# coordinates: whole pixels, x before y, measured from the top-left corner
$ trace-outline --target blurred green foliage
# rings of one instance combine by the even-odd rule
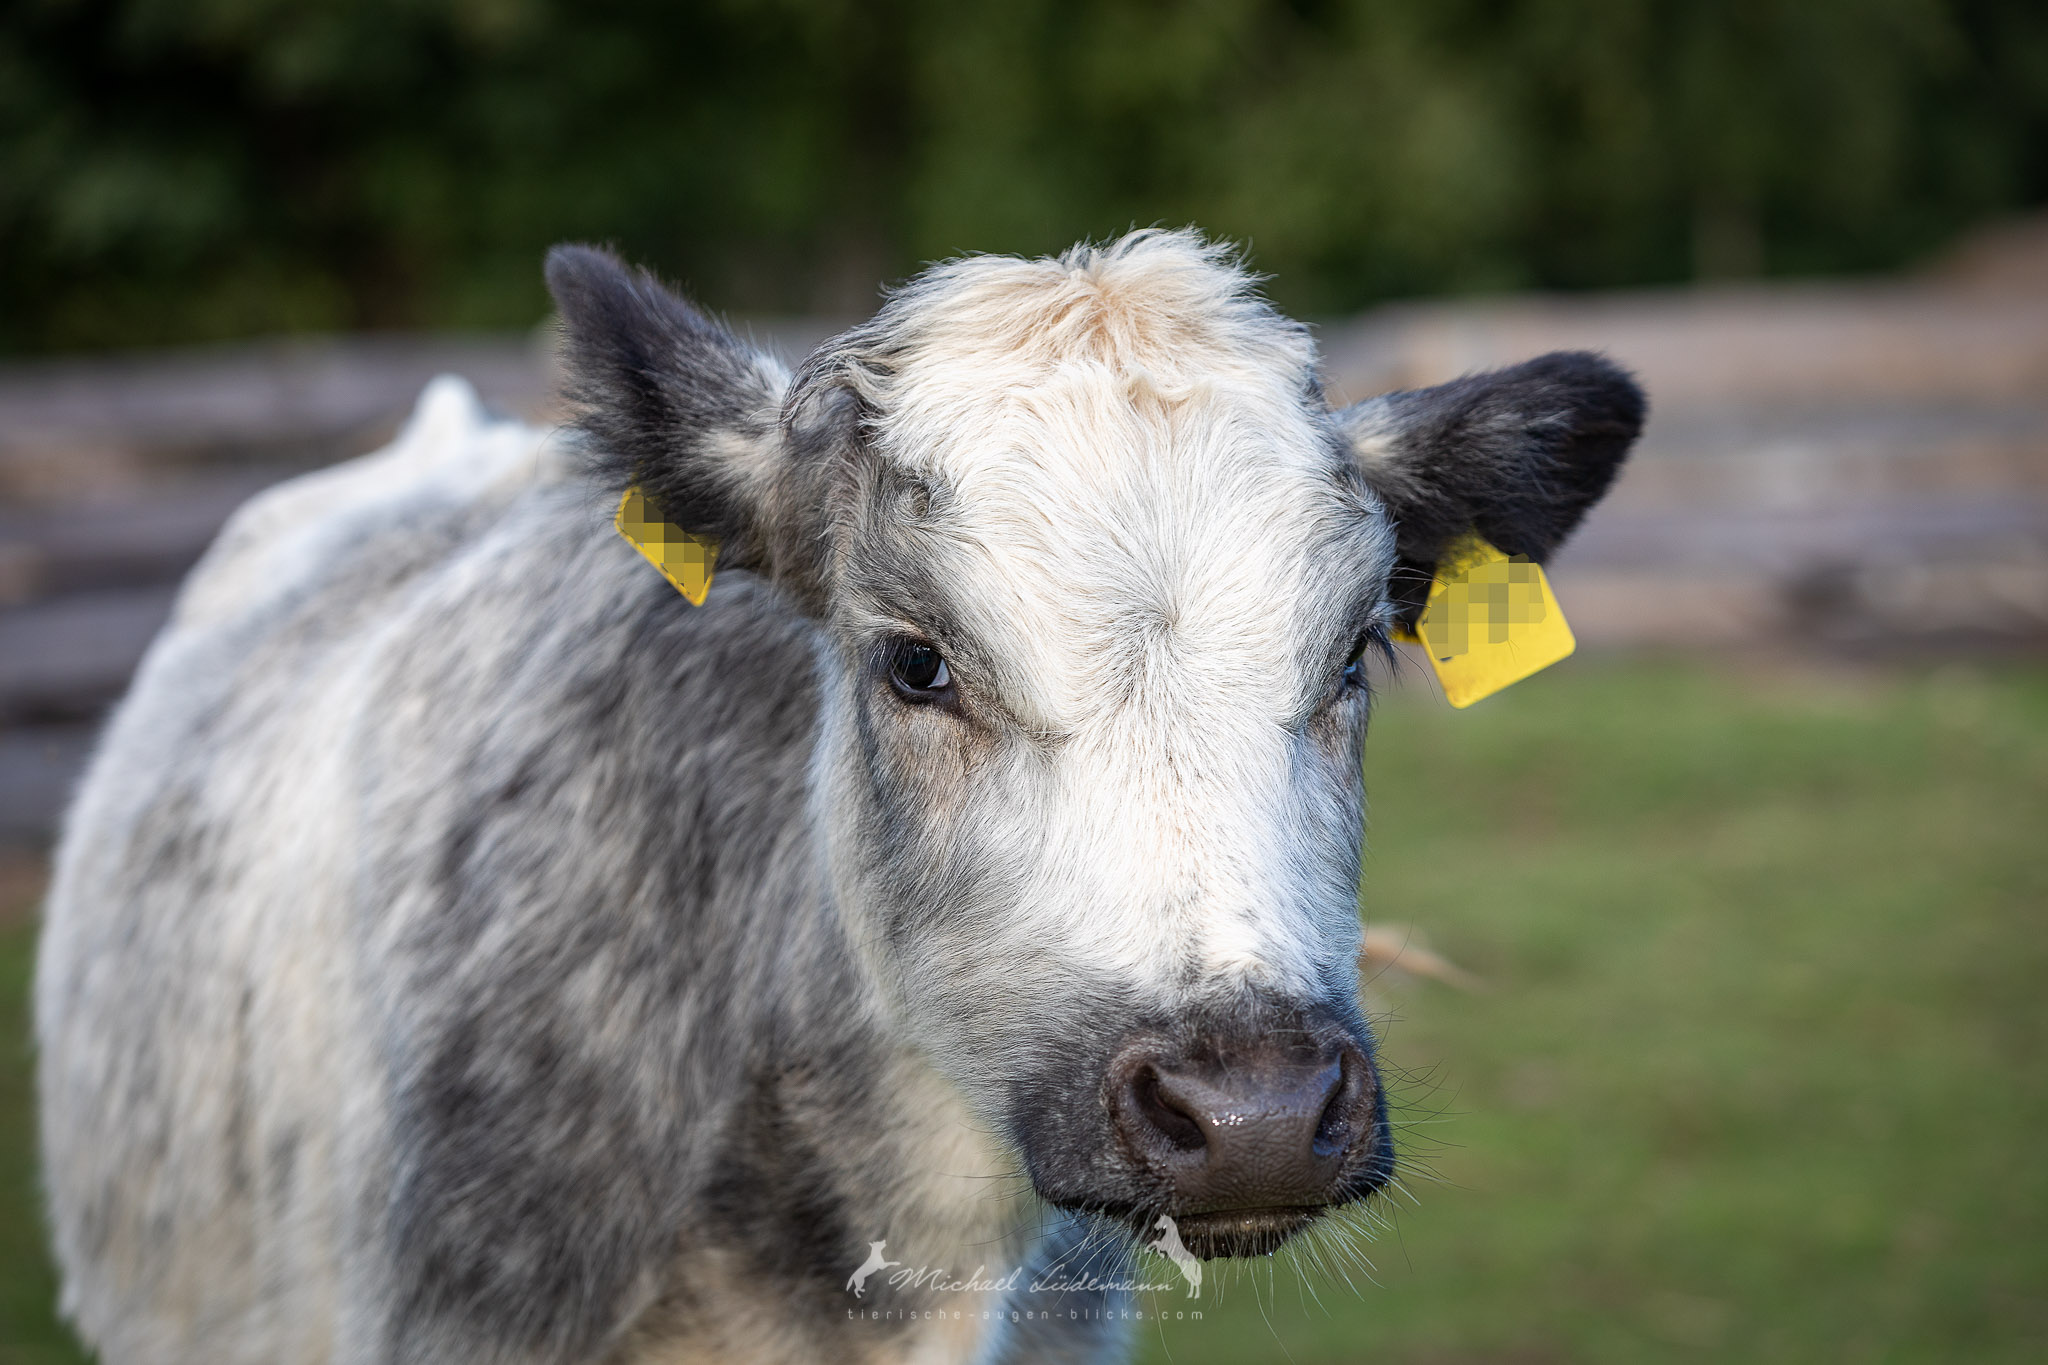
[[[1721,274],[1855,270],[1908,261],[1984,215],[2048,200],[2048,7],[2031,0],[1016,0],[997,6],[873,0],[11,0],[0,21],[0,349],[19,351],[335,328],[522,325],[544,312],[537,255],[560,238],[608,239],[724,307],[765,311],[862,309],[879,279],[964,249],[1043,251],[1139,223],[1189,223],[1247,241],[1288,307],[1326,313],[1417,291],[1630,284]]]

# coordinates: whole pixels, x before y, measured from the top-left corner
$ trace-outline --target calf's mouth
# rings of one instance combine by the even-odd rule
[[[1270,1255],[1316,1220],[1324,1209],[1305,1207],[1272,1207],[1185,1214],[1175,1218],[1175,1229],[1183,1248],[1201,1260]]]

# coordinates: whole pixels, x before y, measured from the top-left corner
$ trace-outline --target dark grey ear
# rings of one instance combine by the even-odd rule
[[[791,506],[792,459],[780,416],[789,377],[778,363],[747,345],[643,271],[628,267],[605,250],[564,244],[549,251],[545,275],[563,321],[568,396],[586,443],[592,475],[615,489],[637,482],[680,529],[719,539],[718,568],[747,568],[783,577],[794,567],[787,543],[803,538],[801,508]]]
[[[1407,625],[1420,613],[1439,559],[1450,542],[1472,530],[1506,553],[1546,561],[1607,489],[1643,425],[1648,404],[1630,374],[1602,356],[1586,352],[1554,352],[1516,366],[1467,377],[1434,388],[1390,393],[1336,413],[1367,479],[1385,501],[1396,524],[1398,562],[1390,590]]]

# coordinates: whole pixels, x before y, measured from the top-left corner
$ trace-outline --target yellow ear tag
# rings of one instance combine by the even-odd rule
[[[1541,566],[1526,556],[1507,556],[1473,532],[1454,543],[1439,566],[1415,632],[1397,631],[1395,638],[1424,646],[1449,702],[1461,709],[1572,654],[1576,644]]]
[[[615,519],[616,530],[694,606],[701,606],[709,590],[718,549],[717,540],[688,533],[665,520],[652,502],[636,484],[623,494]]]

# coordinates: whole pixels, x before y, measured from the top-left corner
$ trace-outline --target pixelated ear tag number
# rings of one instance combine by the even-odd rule
[[[687,533],[666,520],[655,505],[637,485],[628,489],[622,497],[614,522],[619,534],[656,568],[693,606],[702,606],[710,586],[718,548],[717,540]]]
[[[1396,638],[1424,647],[1449,701],[1454,707],[1463,708],[1572,654],[1576,644],[1541,566],[1523,555],[1507,556],[1476,534],[1470,534],[1455,543],[1440,564],[1414,631],[1398,630]]]

